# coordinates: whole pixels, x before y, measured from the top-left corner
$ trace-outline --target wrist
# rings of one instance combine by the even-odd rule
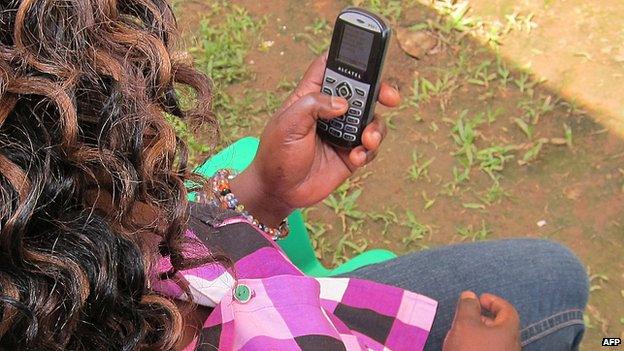
[[[278,226],[294,209],[273,192],[273,186],[262,180],[255,168],[253,164],[229,182],[231,190],[248,212],[261,222],[269,226]]]

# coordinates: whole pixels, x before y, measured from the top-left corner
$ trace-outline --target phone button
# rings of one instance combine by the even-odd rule
[[[350,116],[347,116],[346,121],[347,119],[347,123],[353,124],[355,125],[359,125],[361,119]]]
[[[355,88],[356,93],[361,96],[365,96],[366,92],[364,90],[357,88]]]
[[[359,108],[363,107],[363,102],[360,100],[354,100],[353,102],[352,100],[352,105],[356,107],[361,107]]]
[[[346,115],[342,115],[342,116],[335,118],[335,120],[343,122],[345,121]]]
[[[333,127],[338,129],[342,129],[344,127],[344,123],[336,121],[337,120],[333,119],[328,123]]]
[[[333,95],[333,91],[329,88],[327,87],[323,87],[322,92],[328,95]]]
[[[344,132],[343,139],[344,139],[348,141],[354,141],[356,140],[356,136],[351,134],[345,133]]]
[[[323,121],[319,120],[317,122],[317,126],[322,130],[327,131],[328,129],[329,128],[327,123]]]
[[[353,96],[351,88],[348,83],[345,82],[341,82],[336,88],[337,95],[344,98],[348,100]]]
[[[356,126],[351,125],[348,125],[344,126],[344,131],[350,133],[357,133],[358,129]]]
[[[335,120],[331,120],[330,125],[331,123],[331,126],[336,128],[338,129],[342,129],[344,126],[345,125],[341,122]]]
[[[350,115],[357,116],[361,116],[362,112],[363,111],[354,108],[350,108],[348,111],[349,116]]]
[[[325,82],[332,84],[336,82],[336,79],[335,79],[331,77],[327,76],[325,79]]]
[[[342,136],[342,132],[337,129],[333,128],[329,128],[329,134],[338,138],[340,138]]]

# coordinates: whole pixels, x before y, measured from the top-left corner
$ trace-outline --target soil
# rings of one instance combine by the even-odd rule
[[[472,169],[468,183],[452,196],[442,194],[443,184],[452,180],[452,170],[459,165],[453,153],[456,149],[447,119],[456,120],[463,109],[471,114],[501,108],[505,111],[496,121],[479,126],[482,136],[477,142],[478,147],[496,144],[521,144],[528,140],[512,120],[523,113],[517,104],[525,96],[513,85],[491,89],[464,83],[450,96],[445,110],[440,109],[440,99],[436,97],[416,110],[410,106],[391,118],[396,129],[391,129],[376,160],[358,174],[368,174],[360,183],[364,190],[358,201],[359,209],[365,212],[383,212],[387,207],[403,217],[407,208],[422,222],[432,228],[431,234],[419,241],[406,246],[401,240],[410,232],[405,226],[391,225],[386,236],[380,235],[384,225],[368,219],[355,239],[366,238],[369,248],[387,248],[399,254],[461,241],[456,228],[471,225],[478,229],[484,222],[491,231],[488,239],[520,237],[548,238],[570,247],[588,268],[591,274],[607,277],[608,281],[595,278],[592,284],[601,287],[591,292],[589,316],[590,326],[583,341],[586,349],[596,349],[603,337],[624,337],[624,176],[624,145],[616,125],[624,120],[622,102],[621,78],[616,79],[624,70],[611,61],[604,70],[596,61],[608,57],[604,42],[596,38],[593,60],[584,61],[564,50],[565,44],[575,41],[591,42],[578,25],[568,32],[561,28],[564,23],[584,23],[595,29],[601,23],[612,23],[606,15],[611,5],[622,8],[619,0],[604,1],[590,5],[602,15],[590,16],[575,9],[577,1],[553,2],[552,7],[540,7],[541,1],[530,1],[529,10],[536,11],[535,21],[540,25],[534,34],[514,33],[500,52],[512,67],[525,63],[530,55],[534,75],[548,77],[550,82],[536,89],[535,96],[550,96],[559,102],[554,110],[544,115],[535,129],[535,140],[544,137],[563,137],[563,123],[573,128],[573,147],[544,145],[537,160],[521,167],[517,161],[522,158],[522,152],[506,164],[500,183],[509,196],[483,209],[466,208],[463,204],[480,202],[478,195],[486,192],[493,182],[483,171]],[[337,13],[348,4],[344,1],[263,1],[239,0],[233,2],[246,8],[256,18],[267,17],[267,22],[259,38],[275,41],[269,51],[251,50],[246,60],[255,72],[255,79],[231,87],[234,93],[247,89],[274,90],[281,80],[298,80],[315,56],[304,42],[292,40],[294,35],[301,32],[317,18],[324,18],[332,23]],[[458,48],[446,47],[439,53],[416,60],[403,53],[394,38],[387,58],[384,76],[407,97],[414,78],[419,75],[432,80],[458,60]],[[177,10],[185,36],[192,36],[194,26],[207,10],[209,1],[182,1]],[[343,234],[341,222],[331,209],[319,203],[310,214],[310,221],[326,223],[330,230],[324,234],[329,245],[335,244]],[[412,181],[407,177],[407,169],[412,163],[412,149],[420,152],[425,160],[435,157],[429,169],[429,178]],[[475,10],[486,16],[500,16],[514,9],[510,1],[474,1]],[[407,26],[437,16],[431,8],[416,6],[405,12],[399,24]],[[472,66],[496,58],[491,50],[476,42],[469,42],[467,47],[475,53],[470,59]],[[565,102],[577,101],[581,101],[587,112],[567,110]],[[423,192],[436,203],[425,211]],[[601,95],[594,91],[600,86],[613,87],[612,91]],[[259,135],[263,125],[259,123],[246,134]],[[539,48],[542,55],[527,54],[531,46]],[[562,70],[570,73],[571,79],[559,75]],[[567,16],[564,20],[556,16],[554,11]],[[331,256],[322,258],[325,263],[331,262]],[[416,113],[423,119],[417,122]]]

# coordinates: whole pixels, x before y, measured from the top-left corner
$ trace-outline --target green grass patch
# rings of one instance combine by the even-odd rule
[[[217,119],[220,128],[221,138],[218,148],[225,146],[235,139],[242,136],[252,125],[254,115],[275,108],[275,99],[266,93],[260,93],[246,90],[236,96],[228,91],[229,87],[253,78],[253,73],[244,60],[257,39],[258,34],[264,24],[264,20],[253,18],[245,8],[226,1],[217,1],[212,4],[209,13],[200,21],[199,26],[191,41],[195,44],[187,50],[194,58],[196,67],[212,79],[213,85],[213,92],[212,109]],[[174,128],[178,136],[189,144],[191,155],[203,153],[210,150],[202,141],[191,133],[187,125],[183,122],[167,118]],[[194,98],[193,93],[185,89],[179,89],[178,93],[184,105],[192,105]]]
[[[461,238],[463,240],[480,241],[488,239],[488,238],[491,233],[491,231],[486,224],[483,220],[480,227],[473,227],[472,225],[456,227],[456,232]]]

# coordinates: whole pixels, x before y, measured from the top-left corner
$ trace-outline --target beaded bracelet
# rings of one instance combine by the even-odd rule
[[[271,237],[274,240],[284,239],[289,233],[289,227],[285,218],[277,228],[272,228],[261,223],[251,215],[239,201],[231,191],[229,181],[238,175],[229,169],[221,169],[215,173],[215,174],[210,180],[211,189],[214,196],[213,204],[221,207],[221,208],[233,210],[244,216],[248,221]]]

